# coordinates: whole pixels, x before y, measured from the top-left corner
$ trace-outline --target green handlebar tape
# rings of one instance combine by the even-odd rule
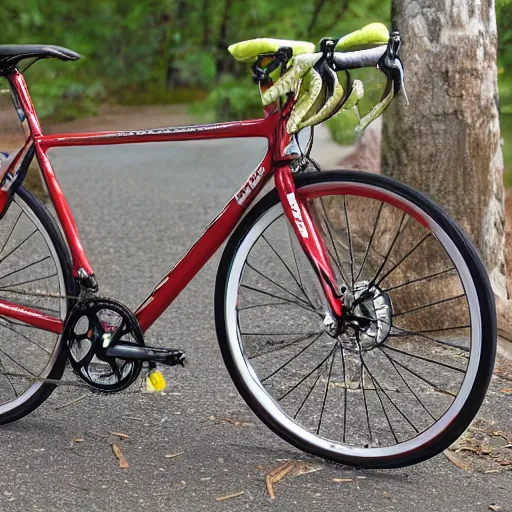
[[[281,47],[291,47],[293,51],[293,55],[297,55],[305,53],[313,53],[315,50],[315,45],[312,43],[304,41],[299,41],[275,39],[269,38],[259,38],[257,39],[249,40],[236,43],[229,46],[228,50],[236,60],[245,62],[255,60],[259,55],[263,54],[274,53]]]
[[[370,47],[383,45],[388,43],[389,39],[389,32],[385,25],[381,23],[372,23],[359,30],[353,32],[341,38],[338,42],[335,48],[335,51],[342,51],[362,49]]]

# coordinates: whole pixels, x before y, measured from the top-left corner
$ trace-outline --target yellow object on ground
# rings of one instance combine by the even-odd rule
[[[148,374],[146,379],[147,385],[147,390],[151,392],[158,392],[164,390],[166,387],[166,383],[165,379],[160,371],[156,369],[151,369]]]

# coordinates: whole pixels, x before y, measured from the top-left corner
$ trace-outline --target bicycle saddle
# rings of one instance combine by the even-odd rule
[[[12,72],[21,60],[32,58],[38,59],[49,58],[56,58],[64,61],[81,59],[81,57],[78,53],[63,47],[51,45],[45,45],[29,44],[27,45],[0,45],[0,75],[4,75]]]

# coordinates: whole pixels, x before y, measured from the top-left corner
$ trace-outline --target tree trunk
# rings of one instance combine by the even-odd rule
[[[503,162],[500,141],[499,111],[497,85],[497,35],[494,0],[393,0],[393,28],[400,31],[403,42],[402,51],[410,106],[402,99],[396,100],[385,115],[383,134],[382,172],[424,192],[449,212],[469,235],[479,250],[490,274],[495,293],[502,298],[506,298],[504,242]]]

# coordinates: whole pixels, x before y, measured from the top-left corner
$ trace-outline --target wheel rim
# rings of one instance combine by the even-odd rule
[[[325,208],[325,196],[329,194],[348,194],[348,203],[357,195],[359,202],[377,199],[385,204],[385,208],[397,210],[397,205],[401,213],[406,212],[406,216],[423,229],[427,228],[434,235],[433,239],[445,248],[448,258],[456,269],[453,273],[458,277],[467,308],[469,328],[465,329],[467,341],[465,348],[470,351],[461,356],[465,361],[464,366],[455,367],[465,371],[459,379],[456,397],[447,394],[449,405],[442,405],[443,413],[431,414],[431,424],[417,425],[412,421],[418,432],[411,428],[415,436],[408,438],[389,432],[387,441],[382,439],[382,433],[377,434],[383,425],[372,425],[373,419],[368,411],[369,398],[367,396],[365,409],[359,408],[360,429],[364,429],[369,423],[371,432],[365,436],[370,442],[362,442],[361,437],[351,436],[346,433],[347,423],[343,415],[348,415],[354,411],[347,410],[344,394],[350,396],[358,391],[349,389],[346,378],[338,378],[337,384],[343,391],[337,395],[342,404],[338,416],[334,415],[328,432],[332,432],[334,427],[338,427],[343,433],[334,438],[324,434],[325,426],[321,423],[328,421],[324,409],[316,414],[315,421],[320,422],[317,431],[304,421],[300,422],[300,414],[304,413],[305,404],[296,415],[290,406],[283,405],[283,400],[293,394],[295,390],[282,397],[290,389],[285,389],[281,396],[276,396],[275,389],[282,388],[279,383],[271,384],[279,373],[285,375],[282,364],[291,359],[295,364],[323,341],[323,352],[317,349],[315,363],[323,363],[324,375],[314,371],[308,377],[305,371],[303,375],[309,387],[303,387],[301,399],[295,399],[294,407],[301,406],[302,399],[306,405],[317,392],[316,402],[323,402],[326,406],[335,394],[330,390],[335,388],[331,379],[335,368],[344,364],[341,359],[347,356],[347,350],[340,340],[331,340],[329,345],[328,335],[323,334],[317,339],[313,331],[304,333],[309,336],[297,342],[297,336],[280,339],[282,345],[295,345],[293,351],[279,348],[276,354],[266,354],[267,359],[273,359],[271,366],[264,363],[255,363],[254,359],[266,356],[250,353],[249,344],[257,345],[254,339],[253,333],[247,331],[243,315],[258,308],[244,305],[242,294],[239,294],[239,286],[244,288],[247,269],[254,275],[258,275],[255,271],[261,271],[251,262],[247,265],[245,258],[250,257],[255,246],[263,240],[262,234],[267,238],[268,228],[278,223],[283,211],[280,204],[275,205],[260,217],[240,245],[232,263],[226,288],[225,313],[228,346],[238,373],[252,399],[257,401],[271,419],[272,423],[277,424],[300,444],[306,444],[324,452],[335,452],[341,455],[356,457],[371,457],[378,458],[394,456],[418,449],[436,437],[447,428],[458,415],[468,397],[477,374],[480,359],[482,330],[480,311],[477,293],[468,268],[459,250],[437,223],[413,203],[394,193],[370,185],[340,182],[311,185],[299,189],[299,193],[321,202]],[[433,413],[429,406],[434,402],[446,404],[447,400],[442,400],[436,395],[436,399],[422,405],[414,396],[414,392],[421,387],[418,383],[422,380],[398,365],[402,364],[420,376],[420,372],[408,363],[404,365],[404,357],[408,361],[412,358],[397,351],[401,348],[386,341],[392,349],[374,347],[370,352],[379,353],[381,360],[386,362],[388,371],[394,372],[395,380],[400,380],[401,388],[408,390],[409,397],[427,416],[427,412]],[[381,421],[392,427],[400,414],[393,406],[387,395],[391,395],[393,390],[386,390],[386,383],[382,384],[376,375],[372,375],[369,365],[359,364],[359,372],[363,367],[363,374],[373,385],[375,389],[371,390],[360,384],[359,395],[375,395],[372,400],[372,413],[379,401],[384,402],[384,406],[381,410]],[[437,343],[430,339],[449,341],[454,339],[453,332],[447,337],[448,330],[437,329],[429,333],[423,331],[419,337],[416,331],[414,338],[451,352],[461,349]],[[272,301],[276,301],[276,296],[283,296],[296,302],[301,298],[295,289],[290,288],[287,295],[283,290],[272,285],[274,290],[278,290],[280,295],[274,291],[274,297],[265,296]],[[394,326],[398,322],[393,319],[392,335],[404,334],[404,330],[400,331]],[[334,347],[339,354],[337,362],[335,356],[329,357],[330,346]],[[454,390],[439,387],[434,392],[440,395]],[[446,362],[447,355],[443,354],[443,359],[436,357],[435,366],[440,368],[439,362]],[[317,390],[315,386],[327,389],[327,395],[322,396]],[[272,323],[268,316],[263,319],[267,330]],[[421,359],[415,359],[424,366],[435,364]],[[436,304],[436,308],[449,306],[449,301]],[[396,317],[405,316],[404,311],[398,311],[395,306]],[[292,306],[298,310],[305,310],[304,304]],[[288,355],[282,357],[281,362],[276,359],[279,353]],[[456,373],[447,367],[442,367],[443,371]],[[407,376],[400,378],[400,369]],[[294,323],[291,317],[287,315],[286,320]],[[252,336],[252,342],[247,341],[248,334]],[[270,370],[263,376],[262,369]],[[351,271],[345,266],[345,275]],[[401,260],[397,255],[394,264]],[[391,267],[384,267],[385,274]],[[358,352],[355,359],[362,359]],[[355,238],[357,233],[354,231],[351,238]],[[315,365],[311,363],[309,368],[314,369]],[[336,241],[331,248],[340,244]],[[312,387],[309,397],[305,396]],[[395,292],[401,288],[395,285]],[[439,336],[442,332],[446,333],[444,337]],[[415,246],[410,244],[408,251]],[[423,380],[423,392],[426,385]],[[293,264],[288,260],[290,268]],[[259,276],[260,282],[265,280]],[[342,375],[346,375],[346,367]],[[289,374],[297,374],[291,370]],[[416,309],[418,315],[421,309]],[[296,341],[291,344],[288,340]]]
[[[67,313],[66,290],[64,277],[58,256],[50,236],[40,221],[24,200],[17,195],[0,225],[0,298],[16,303],[23,304],[59,318],[64,321]],[[53,334],[4,317],[0,317],[0,415],[6,414],[21,406],[28,401],[40,390],[44,383],[33,378],[48,378],[60,354],[60,335]],[[25,291],[63,296],[60,298],[26,294]],[[31,380],[17,375],[30,375]]]

